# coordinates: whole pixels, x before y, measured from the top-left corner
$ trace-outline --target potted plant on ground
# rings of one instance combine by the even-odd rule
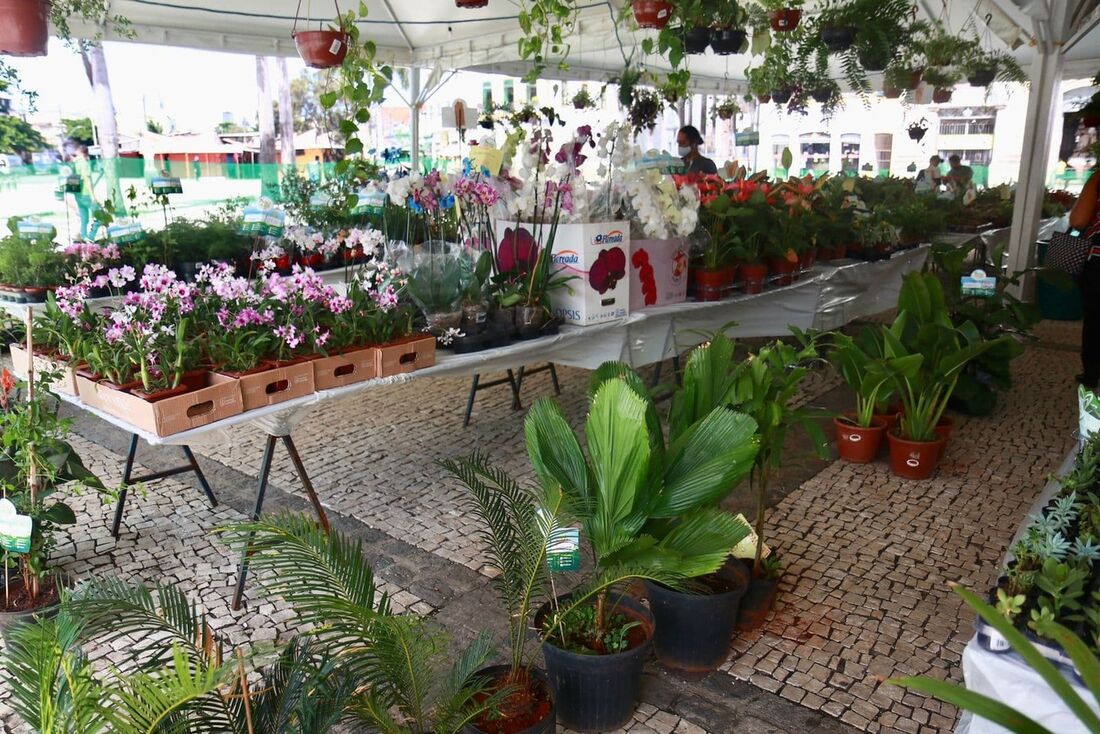
[[[752,419],[721,406],[710,412],[676,441],[666,445],[659,415],[640,378],[624,365],[610,364],[596,371],[586,429],[589,450],[583,451],[558,405],[549,397],[534,404],[525,423],[528,451],[535,473],[546,489],[561,488],[590,548],[595,578],[566,596],[547,602],[535,616],[536,629],[544,636],[543,655],[557,696],[558,718],[563,725],[584,730],[610,730],[629,721],[636,702],[642,666],[653,632],[653,617],[639,604],[611,588],[618,582],[639,578],[675,587],[684,580],[712,574],[724,563],[734,538],[745,538],[746,525],[715,506],[742,474],[756,449]]]
[[[827,443],[817,419],[819,413],[811,409],[794,407],[794,400],[802,380],[808,375],[808,365],[819,357],[813,338],[797,333],[798,346],[777,341],[764,346],[735,366],[733,386],[727,398],[730,407],[751,417],[756,421],[760,445],[750,477],[750,484],[755,500],[755,549],[749,587],[742,601],[742,619],[738,624],[738,629],[749,629],[763,622],[774,603],[779,589],[776,568],[769,568],[765,562],[764,549],[766,541],[765,516],[769,489],[775,472],[782,466],[785,441],[789,429],[798,425],[806,433],[818,455],[825,456]]]
[[[878,453],[884,434],[888,427],[886,419],[876,413],[877,406],[888,401],[895,388],[895,376],[910,376],[919,366],[921,358],[918,354],[889,360],[885,357],[881,335],[874,329],[864,328],[854,338],[838,331],[832,334],[827,357],[840,376],[855,392],[855,412],[842,414],[834,419],[840,458],[856,463],[867,463],[874,460]]]
[[[76,518],[71,508],[56,497],[57,490],[66,482],[76,482],[85,488],[104,489],[102,481],[86,468],[77,452],[67,441],[71,421],[59,418],[57,399],[40,387],[24,396],[18,395],[20,385],[6,369],[0,369],[0,485],[4,490],[4,509],[16,515],[6,517],[8,524],[23,526],[18,533],[7,534],[0,549],[0,562],[4,577],[3,603],[0,607],[0,632],[7,638],[14,626],[56,613],[64,582],[50,563],[50,555],[57,542],[55,535],[60,527],[74,523]],[[49,382],[49,375],[42,375],[43,383]]]

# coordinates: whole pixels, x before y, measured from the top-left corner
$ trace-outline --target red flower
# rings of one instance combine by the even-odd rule
[[[10,393],[15,389],[17,382],[15,378],[7,368],[3,368],[0,372],[0,408],[6,408],[8,404]]]
[[[617,247],[606,250],[601,250],[596,260],[589,271],[589,280],[592,287],[601,295],[612,289],[626,275],[626,256],[622,249]]]
[[[516,273],[525,274],[537,263],[539,249],[532,234],[524,228],[518,226],[516,229],[506,228],[497,250],[497,261],[498,269],[504,273]]]
[[[650,306],[655,304],[657,300],[657,287],[655,279],[654,270],[650,262],[648,253],[643,249],[639,249],[633,254],[631,259],[633,267],[639,271],[638,275],[641,283],[641,288],[645,305]]]

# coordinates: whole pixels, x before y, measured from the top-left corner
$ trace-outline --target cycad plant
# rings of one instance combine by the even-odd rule
[[[588,452],[584,451],[557,404],[549,397],[534,404],[524,424],[528,451],[536,476],[545,488],[561,490],[589,545],[595,576],[573,595],[572,600],[596,594],[595,633],[602,637],[607,631],[607,590],[620,579],[640,578],[671,585],[716,571],[725,561],[731,549],[749,534],[743,522],[716,507],[748,472],[759,447],[752,418],[719,406],[697,419],[666,443],[660,417],[640,377],[624,364],[608,363],[598,370],[590,387],[591,402],[585,426]],[[572,610],[559,609],[554,619],[565,621]]]
[[[482,684],[473,674],[492,653],[487,637],[481,636],[453,659],[443,635],[419,617],[391,615],[386,596],[378,592],[360,545],[334,532],[327,535],[302,516],[281,516],[225,531],[238,544],[254,538],[252,561],[267,589],[280,592],[309,631],[276,650],[225,649],[199,606],[172,584],[148,588],[110,579],[91,579],[65,599],[55,619],[40,619],[13,632],[0,674],[11,691],[12,707],[40,734],[231,732],[235,734],[324,734],[343,722],[392,734],[457,733],[480,713],[499,704],[498,696],[482,696]],[[128,650],[120,667],[101,672],[82,651],[90,642]]]

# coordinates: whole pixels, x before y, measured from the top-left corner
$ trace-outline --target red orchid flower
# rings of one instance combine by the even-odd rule
[[[506,228],[497,250],[497,264],[500,272],[525,274],[534,266],[538,259],[539,249],[531,232],[521,226],[514,229]]]

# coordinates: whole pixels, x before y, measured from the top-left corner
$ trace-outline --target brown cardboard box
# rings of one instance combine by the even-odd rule
[[[47,371],[60,371],[60,376],[47,386],[49,389],[71,395],[77,395],[75,370],[67,363],[45,357],[40,355],[35,355],[35,364],[36,384],[41,374]],[[9,345],[15,376],[25,380],[28,373],[29,362],[26,348],[14,343]]]
[[[209,372],[206,376],[206,387],[198,390],[152,403],[146,401],[132,394],[100,385],[78,375],[76,380],[80,397],[85,404],[120,418],[150,433],[160,436],[166,436],[203,426],[243,412],[241,391],[238,380]]]
[[[432,366],[435,362],[436,342],[434,336],[413,336],[384,345],[378,348],[378,362],[377,377],[385,377],[410,372]]]
[[[234,378],[239,381],[245,411],[276,404],[311,394],[315,391],[314,376],[314,366],[312,362],[303,362]]]
[[[313,361],[315,390],[323,390],[341,387],[374,378],[377,374],[378,362],[377,347],[371,347]]]

